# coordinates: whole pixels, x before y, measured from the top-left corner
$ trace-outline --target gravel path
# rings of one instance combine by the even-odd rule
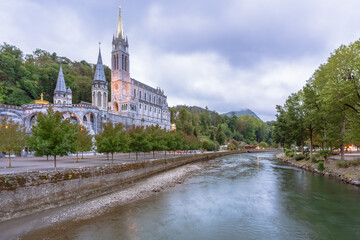
[[[53,209],[36,214],[17,219],[11,220],[6,222],[0,223],[0,229],[1,235],[5,239],[36,239],[38,232],[46,232],[49,227],[61,227],[62,224],[71,224],[74,222],[89,219],[103,214],[113,208],[145,198],[164,190],[182,183],[190,176],[206,167],[210,163],[204,162],[200,162],[198,163],[190,164],[164,172],[155,175],[127,185],[122,189],[118,191],[80,203],[61,207],[57,209]]]

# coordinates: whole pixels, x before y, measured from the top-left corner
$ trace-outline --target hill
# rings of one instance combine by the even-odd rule
[[[258,115],[251,110],[249,109],[245,109],[237,111],[233,111],[226,113],[220,115],[226,116],[224,115],[228,116],[232,116],[232,114],[235,114],[236,116],[247,115],[252,116],[260,120],[262,120],[257,116]]]
[[[95,71],[95,65],[84,61],[76,62],[64,57],[59,56],[55,53],[51,53],[37,48],[32,54],[25,54],[17,47],[5,43],[0,46],[0,103],[20,106],[24,104],[34,103],[34,99],[39,99],[42,92],[44,95],[44,99],[52,103],[54,91],[57,81],[60,65],[62,65],[66,86],[71,88],[72,92],[73,103],[76,104],[82,101],[91,102],[91,95],[92,81]],[[104,65],[106,78],[110,82],[111,69]]]

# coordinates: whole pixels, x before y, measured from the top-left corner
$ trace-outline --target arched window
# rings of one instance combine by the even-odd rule
[[[103,98],[103,108],[106,108],[107,98],[106,94],[107,95],[108,94],[104,93]]]
[[[142,96],[142,92],[140,91],[139,96],[140,100]]]
[[[116,112],[120,111],[119,110],[119,107],[117,102],[115,102],[114,107]]]
[[[97,99],[98,101],[97,106],[100,107],[101,107],[101,92],[98,92],[97,95]]]
[[[134,89],[134,99],[136,96],[136,89]]]
[[[95,98],[95,92],[93,92],[92,97],[92,102],[95,106],[96,103]]]

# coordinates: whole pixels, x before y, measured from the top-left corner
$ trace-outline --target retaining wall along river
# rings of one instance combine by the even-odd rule
[[[169,159],[152,160],[152,161],[110,165],[102,167],[95,167],[77,168],[60,171],[44,173],[37,172],[33,173],[22,173],[10,175],[2,175],[0,178],[0,222],[6,220],[27,215],[47,209],[58,207],[69,204],[83,201],[119,190],[125,184],[148,176],[193,162],[207,160],[226,155],[243,152],[245,151],[232,151],[230,152],[219,152],[193,155]]]

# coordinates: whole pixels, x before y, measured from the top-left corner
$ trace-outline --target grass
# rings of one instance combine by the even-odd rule
[[[336,166],[340,168],[346,168],[352,166],[356,166],[360,165],[360,159],[356,159],[354,160],[336,160]]]

